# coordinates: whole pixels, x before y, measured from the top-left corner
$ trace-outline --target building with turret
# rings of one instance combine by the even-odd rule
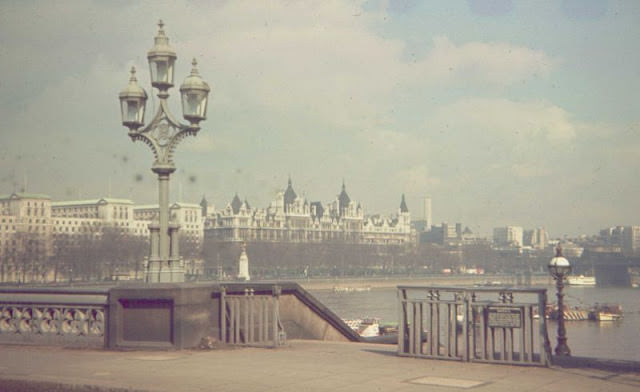
[[[416,247],[415,232],[411,226],[411,216],[403,194],[397,213],[391,216],[366,215],[362,206],[350,196],[344,183],[335,198],[325,203],[309,200],[295,191],[290,178],[284,190],[278,192],[266,208],[255,208],[236,194],[224,208],[207,215],[205,222],[203,252],[205,263],[205,275],[217,275],[220,280],[235,275],[235,261],[243,243],[252,253],[252,274],[259,279],[277,278],[291,274],[328,274],[333,275],[387,270],[393,265],[395,256],[411,253]]]
[[[344,183],[338,196],[324,205],[318,201],[312,202],[296,193],[289,178],[286,190],[277,193],[275,198],[266,209],[252,208],[246,200],[242,201],[237,194],[225,208],[207,216],[205,223],[205,241],[224,242],[270,242],[319,243],[329,241],[353,244],[390,245],[404,245],[412,243],[412,234],[410,213],[403,194],[397,214],[391,217],[384,217],[380,215],[365,216],[361,204],[351,199]]]

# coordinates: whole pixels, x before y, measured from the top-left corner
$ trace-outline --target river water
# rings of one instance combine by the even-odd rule
[[[565,287],[565,304],[570,306],[579,305],[589,306],[598,303],[616,303],[621,305],[624,313],[623,320],[606,322],[586,321],[566,321],[566,327],[569,346],[573,355],[578,356],[640,361],[640,289],[634,288],[606,287]],[[333,290],[309,290],[314,296],[341,318],[350,319],[369,317],[381,318],[382,323],[397,323],[398,317],[397,292],[396,288],[371,288],[371,291],[349,292],[333,292]],[[553,350],[556,344],[557,324],[552,321],[548,321],[548,331]],[[547,292],[549,302],[555,302],[555,287],[549,286]]]

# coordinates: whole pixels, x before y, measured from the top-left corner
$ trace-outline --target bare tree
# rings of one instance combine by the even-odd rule
[[[46,248],[46,239],[38,233],[34,232],[20,231],[14,235],[13,251],[11,255],[9,264],[12,265],[15,276],[17,282],[22,283],[36,281],[43,279],[42,273],[46,268],[47,253]]]
[[[134,236],[119,228],[106,226],[99,230],[82,235],[70,234],[57,236],[55,242],[55,253],[51,261],[54,272],[55,280],[62,274],[69,280],[98,280],[111,279],[116,273],[134,271],[136,276],[142,268],[145,253],[148,248],[148,242],[142,237]]]

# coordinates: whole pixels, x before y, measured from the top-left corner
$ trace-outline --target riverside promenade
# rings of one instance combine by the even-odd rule
[[[449,391],[464,390],[477,391],[640,391],[640,365],[636,363],[569,358],[548,368],[471,363],[398,357],[395,345],[387,345],[293,340],[278,349],[220,347],[208,350],[146,351],[112,351],[48,347],[0,346],[0,391],[94,391],[277,391],[282,392],[305,391]]]
[[[519,284],[518,277],[510,275],[472,275],[456,274],[452,275],[436,274],[437,275],[411,276],[373,277],[359,278],[348,278],[350,277],[333,278],[291,279],[307,290],[320,290],[340,288],[352,288],[356,289],[361,288],[391,288],[404,285],[429,286],[437,285],[444,286],[465,286],[484,285],[494,283],[495,285],[518,286]],[[548,274],[530,275],[531,285],[540,286],[549,286],[554,284],[553,279]]]

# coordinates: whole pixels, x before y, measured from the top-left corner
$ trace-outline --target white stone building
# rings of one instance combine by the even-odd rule
[[[321,202],[311,202],[303,196],[298,196],[289,178],[287,189],[277,193],[276,197],[266,209],[251,208],[247,201],[241,201],[237,194],[225,208],[213,214],[208,215],[205,224],[205,241],[228,242],[276,242],[309,243],[331,241],[340,241],[344,243],[389,245],[410,244],[414,239],[410,221],[410,214],[403,196],[397,215],[392,217],[372,216],[365,216],[362,206],[350,198],[343,183],[340,194],[324,206]]]
[[[41,281],[46,279],[46,272],[40,268],[53,252],[51,237],[52,233],[51,208],[51,201],[48,196],[39,194],[19,193],[0,196],[0,281]]]
[[[49,196],[45,195],[21,193],[14,193],[10,195],[0,196],[0,281],[45,281],[53,279],[51,268],[47,268],[47,260],[59,250],[82,241],[94,239],[103,234],[105,228],[113,229],[116,233],[148,239],[149,235],[148,227],[158,213],[158,205],[135,206],[132,200],[108,198],[53,202]],[[172,220],[180,225],[182,252],[188,272],[197,274],[202,262],[200,257],[204,228],[204,220],[200,204],[174,203],[169,207]],[[58,271],[58,275],[64,275],[68,271]]]
[[[493,233],[493,238],[494,244],[500,247],[516,247],[521,248],[523,245],[523,228],[519,226],[508,226],[502,227],[494,228]]]

